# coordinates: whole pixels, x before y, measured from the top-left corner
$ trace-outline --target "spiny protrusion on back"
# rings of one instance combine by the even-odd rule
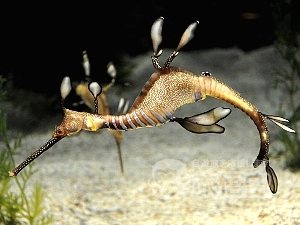
[[[63,103],[66,97],[67,97],[71,90],[72,89],[70,80],[71,79],[67,76],[63,78],[60,89],[61,94],[62,102]]]
[[[126,100],[126,102],[124,98],[120,98],[117,110],[118,115],[119,114],[126,114],[127,110],[128,112],[129,104],[129,100]]]
[[[85,74],[87,77],[90,76],[90,66],[89,59],[87,53],[87,52],[85,49],[82,53],[83,57],[83,60],[82,64],[85,72]]]
[[[110,83],[103,87],[103,92],[105,92],[114,85],[116,77],[117,71],[115,65],[114,66],[113,62],[109,62],[107,65],[107,72],[110,76],[112,79]]]
[[[155,69],[161,69],[158,58],[162,53],[162,52],[161,48],[159,51],[159,46],[162,41],[162,35],[161,35],[164,18],[160,16],[153,24],[151,30],[151,35],[153,46],[153,51],[152,62]],[[177,55],[178,55],[180,49],[188,43],[194,36],[194,31],[196,27],[199,23],[199,21],[197,21],[189,25],[183,34],[179,43],[177,47],[173,53],[169,56],[163,67],[164,68],[169,68],[169,66]]]
[[[98,114],[98,101],[97,97],[101,94],[102,90],[101,86],[96,82],[91,82],[88,86],[88,88],[91,94],[93,95],[94,99],[95,112],[93,113]]]
[[[177,52],[191,40],[194,36],[194,31],[199,23],[199,21],[197,21],[189,25],[183,34],[179,43],[175,51]]]
[[[89,91],[90,91],[94,98],[98,98],[96,97],[101,94],[101,90],[102,90],[100,85],[96,82],[91,82],[88,86]]]
[[[109,62],[107,66],[107,73],[114,79],[115,79],[117,72],[117,71],[113,63],[114,62]]]
[[[163,23],[164,22],[164,18],[163,17],[159,17],[153,24],[151,28],[151,37],[153,45],[153,55],[154,57],[158,57],[162,54],[162,50],[158,50],[158,48],[160,44],[162,41],[162,35],[161,35]]]

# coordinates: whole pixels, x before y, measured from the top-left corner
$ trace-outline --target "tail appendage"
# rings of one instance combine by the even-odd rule
[[[156,70],[148,80],[135,100],[131,108],[128,112],[121,115],[95,114],[73,111],[68,109],[64,109],[65,115],[61,125],[57,127],[51,139],[44,145],[30,156],[22,163],[17,167],[9,172],[9,176],[15,176],[27,165],[45,151],[61,139],[65,137],[83,130],[87,130],[94,131],[105,128],[124,131],[147,127],[153,127],[172,122],[176,122],[189,131],[193,133],[223,133],[225,129],[216,123],[228,116],[231,111],[229,108],[218,107],[203,113],[188,117],[182,118],[178,118],[174,116],[175,110],[183,105],[203,100],[206,96],[210,96],[225,101],[246,113],[252,120],[256,126],[259,133],[261,145],[258,155],[252,166],[257,167],[264,161],[267,175],[267,179],[269,187],[272,193],[276,193],[278,188],[278,181],[274,170],[270,167],[268,155],[270,141],[268,129],[265,120],[267,118],[282,128],[289,132],[295,132],[281,122],[289,122],[282,117],[263,114],[253,105],[242,97],[236,91],[217,79],[212,77],[210,73],[205,72],[200,75],[196,75],[186,70],[169,66],[178,54],[180,49],[192,39],[194,30],[198,23],[197,21],[189,26],[184,33],[177,48],[169,57],[163,66],[160,66],[158,58],[162,54],[162,50],[159,50],[159,46],[162,40],[161,33],[163,22],[162,17],[154,22],[151,31],[151,35],[153,42],[153,49],[152,64]],[[68,83],[69,79],[63,81],[61,89],[62,99],[66,97],[69,90]],[[93,98],[97,98],[96,94]]]

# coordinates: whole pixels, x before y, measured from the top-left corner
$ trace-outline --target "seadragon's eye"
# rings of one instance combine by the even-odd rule
[[[67,136],[66,132],[64,132],[64,130],[60,127],[62,126],[60,126],[56,128],[54,133],[53,136],[55,138],[62,138]]]

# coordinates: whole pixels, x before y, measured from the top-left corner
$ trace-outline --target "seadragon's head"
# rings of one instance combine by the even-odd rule
[[[88,88],[94,98],[94,103],[95,113],[93,114],[85,112],[80,112],[71,110],[64,107],[63,108],[64,113],[64,117],[62,122],[55,130],[51,138],[55,140],[60,140],[65,137],[78,133],[81,130],[86,130],[95,131],[105,126],[105,121],[102,117],[102,115],[98,114],[98,110],[97,105],[98,105],[97,98],[101,93],[102,90],[100,84],[93,82],[89,84]],[[62,106],[65,99],[71,91],[71,83],[69,77],[65,77],[62,82],[60,90],[62,99]]]
[[[49,140],[37,150],[24,160],[20,165],[9,171],[9,176],[15,176],[36,158],[49,149],[55,144],[61,140],[66,137],[77,133],[82,130],[86,130],[95,131],[105,127],[105,121],[102,116],[103,115],[97,114],[93,114],[85,112],[79,112],[67,109],[63,107],[64,115],[62,123],[58,126],[55,129],[50,140]],[[69,77],[64,77],[61,87],[62,105],[64,100],[71,90],[71,86]],[[97,100],[97,96],[101,93],[101,89],[99,85],[91,83],[90,88],[91,91]]]

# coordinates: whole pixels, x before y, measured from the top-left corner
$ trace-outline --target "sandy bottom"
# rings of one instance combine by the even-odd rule
[[[173,123],[154,128],[148,128],[124,132],[121,146],[126,175],[121,175],[116,145],[112,134],[105,130],[96,133],[83,131],[76,135],[64,139],[35,160],[35,167],[38,171],[31,180],[32,184],[40,182],[45,192],[46,213],[53,214],[55,224],[89,225],[104,224],[143,224],[150,225],[183,224],[187,225],[206,224],[300,224],[300,174],[284,170],[284,162],[272,159],[270,163],[276,172],[279,180],[279,188],[276,194],[271,193],[267,184],[267,176],[263,165],[254,169],[252,164],[258,153],[259,145],[259,136],[255,125],[244,113],[228,104],[208,97],[205,101],[184,106],[175,112],[177,116],[191,116],[217,106],[230,107],[233,111],[227,118],[219,123],[226,128],[225,134],[193,134],[183,129],[180,125]],[[266,114],[276,114],[282,95],[271,87],[270,81],[272,77],[271,72],[279,61],[272,46],[249,53],[244,53],[237,49],[219,49],[200,52],[181,53],[173,63],[194,72],[211,71],[215,76],[229,84]],[[131,60],[135,64],[139,63],[128,82],[132,83],[132,87],[125,90],[115,87],[108,92],[110,102],[114,107],[121,93],[132,101],[153,70],[150,59],[151,52]],[[21,152],[16,158],[17,164],[50,138],[53,130],[48,129],[43,132],[33,133],[23,137]],[[268,122],[271,138],[280,128]],[[271,140],[271,152],[278,144],[275,140]]]

